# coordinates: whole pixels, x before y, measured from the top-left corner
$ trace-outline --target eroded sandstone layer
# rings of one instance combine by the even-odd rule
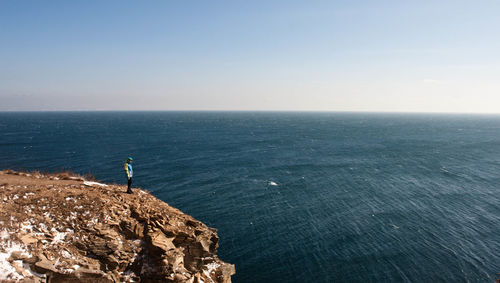
[[[108,185],[86,181],[80,177],[72,177],[66,174],[21,173],[10,171],[0,171],[0,281],[49,282],[231,282],[231,276],[235,271],[234,265],[223,262],[216,255],[219,239],[215,230],[163,202],[143,190],[134,189],[134,194],[125,194],[126,188],[118,185]]]

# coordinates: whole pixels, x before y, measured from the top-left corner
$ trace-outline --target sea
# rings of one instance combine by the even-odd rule
[[[46,172],[69,170],[85,175],[90,174],[102,182],[126,184],[123,164],[128,155],[134,158],[134,186],[143,188],[167,203],[217,229],[220,240],[218,254],[221,259],[236,265],[235,283],[246,282],[493,282],[500,271],[500,116],[488,115],[313,112],[0,112],[0,169],[35,170]]]

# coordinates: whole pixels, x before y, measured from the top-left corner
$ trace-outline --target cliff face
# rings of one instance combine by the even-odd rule
[[[235,273],[235,267],[218,259],[216,254],[219,239],[215,230],[159,200],[143,190],[134,189],[134,194],[126,194],[123,186],[101,184],[66,175],[50,175],[18,173],[10,171],[0,171],[0,281],[53,282],[231,282],[231,275]]]

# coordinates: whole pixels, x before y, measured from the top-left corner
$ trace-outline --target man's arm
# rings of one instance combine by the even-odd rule
[[[130,178],[128,167],[128,165],[126,162],[124,165],[124,169],[126,173],[128,179],[129,178]]]

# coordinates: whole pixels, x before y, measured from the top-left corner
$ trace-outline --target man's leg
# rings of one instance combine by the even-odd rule
[[[128,186],[127,193],[132,193],[131,187],[132,179],[133,178],[128,178]]]

